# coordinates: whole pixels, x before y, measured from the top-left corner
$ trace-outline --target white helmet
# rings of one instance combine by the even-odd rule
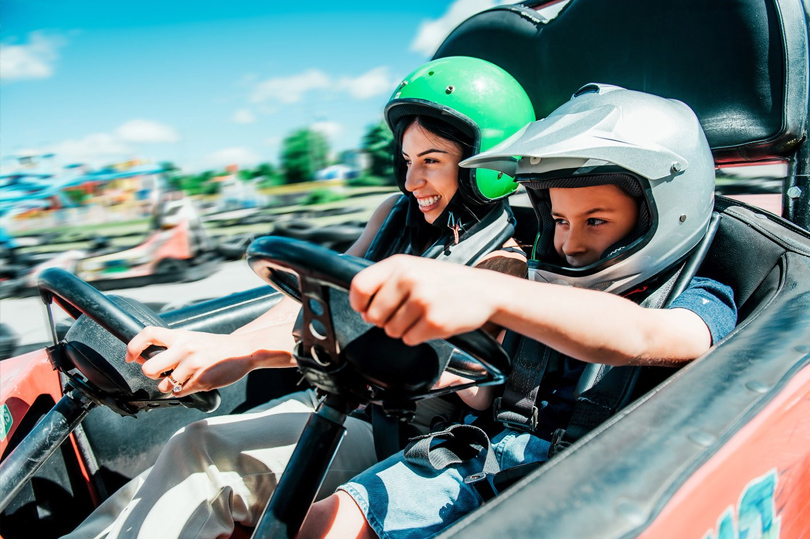
[[[575,93],[570,100],[542,120],[530,124],[502,143],[461,163],[465,167],[494,169],[514,177],[526,186],[540,221],[535,251],[540,260],[531,262],[533,279],[606,291],[619,294],[660,274],[684,259],[705,235],[713,209],[714,193],[714,161],[703,131],[693,111],[682,102],[605,84],[588,84]],[[550,217],[549,187],[572,188],[606,184],[616,184],[639,201],[639,218],[635,230],[605,251],[600,260],[584,267],[570,267],[553,252],[554,220]]]

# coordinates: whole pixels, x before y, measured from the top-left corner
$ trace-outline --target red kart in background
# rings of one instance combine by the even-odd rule
[[[215,249],[204,228],[192,201],[186,198],[164,200],[156,208],[146,236],[141,243],[126,249],[111,247],[104,243],[88,250],[76,249],[60,253],[28,270],[22,278],[18,295],[35,292],[39,276],[44,270],[54,267],[61,268],[73,273],[102,290],[134,287],[161,282],[177,282],[198,280],[207,276],[216,269]]]
[[[737,539],[810,537],[810,190],[808,0],[678,0],[570,0],[552,19],[545,16],[551,2],[525,2],[480,12],[454,29],[435,54],[478,56],[504,67],[526,88],[541,119],[586,82],[603,82],[679,99],[690,105],[699,116],[719,167],[781,161],[788,164],[782,188],[781,216],[722,196],[716,200],[716,228],[697,272],[732,286],[739,309],[738,327],[704,356],[678,371],[644,371],[662,380],[653,386],[628,388],[629,404],[588,434],[447,530],[442,536]],[[280,293],[263,288],[157,316],[132,302],[107,298],[83,282],[52,269],[39,282],[44,300],[61,304],[80,321],[54,347],[0,362],[2,423],[0,475],[0,533],[5,537],[53,537],[72,529],[108,493],[150,465],[171,433],[219,404],[215,413],[235,413],[292,389],[299,373],[257,372],[220,393],[175,400],[160,394],[136,367],[122,363],[123,343],[145,322],[225,333],[245,323],[276,302]],[[373,386],[372,402],[422,398],[419,382],[402,387],[383,371],[356,358],[366,353],[378,359],[405,352],[396,342],[364,340],[369,332],[346,329],[354,323],[342,292],[362,263],[283,237],[256,240],[247,253],[255,271],[291,295],[301,297],[299,283],[329,307],[322,316],[351,374],[338,379],[302,353],[300,361],[310,383],[328,389],[329,403],[345,403],[351,388]],[[306,453],[315,441],[334,448],[340,428],[318,428],[308,428],[254,536],[294,536],[329,459],[329,451]],[[471,337],[451,343],[476,357],[482,381],[507,371],[509,361],[496,349]],[[532,238],[536,226],[530,208],[516,208],[520,238]]]

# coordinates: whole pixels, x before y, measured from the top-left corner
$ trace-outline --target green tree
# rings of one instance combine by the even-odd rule
[[[260,164],[253,169],[245,169],[239,170],[238,174],[239,180],[246,181],[259,180],[258,187],[265,188],[284,184],[284,178],[278,169],[271,163],[268,162]]]
[[[237,173],[238,179],[242,181],[249,181],[257,177],[260,174],[257,174],[255,169],[240,169]]]
[[[329,151],[328,141],[322,133],[303,127],[285,138],[282,144],[282,166],[287,183],[293,183],[313,180],[316,171],[326,167]]]
[[[169,190],[182,190],[182,182],[183,176],[179,167],[177,167],[172,161],[164,161],[159,163],[160,167],[162,168],[164,177]]]
[[[214,171],[206,171],[196,175],[183,176],[181,179],[181,186],[184,192],[190,195],[207,194],[213,194],[217,193],[220,187],[218,183],[212,181],[215,176]]]
[[[381,122],[368,126],[366,133],[363,137],[361,147],[370,157],[370,174],[376,176],[393,179],[393,162],[392,157],[394,149],[394,142],[392,133],[385,122]]]
[[[263,177],[267,179],[271,179],[279,174],[279,172],[275,166],[271,163],[262,163],[257,166],[254,170],[256,177]]]

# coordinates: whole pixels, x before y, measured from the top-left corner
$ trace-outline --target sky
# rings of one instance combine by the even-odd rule
[[[430,58],[445,36],[466,17],[502,2],[498,0],[442,0],[307,2],[252,0],[174,2],[163,0],[3,0],[0,11],[0,166],[7,171],[19,154],[54,153],[54,166],[85,162],[95,167],[126,160],[171,161],[188,173],[236,164],[245,169],[266,161],[278,164],[282,139],[294,130],[308,126],[326,133],[334,151],[357,148],[368,126],[381,120],[383,107],[398,81]]]

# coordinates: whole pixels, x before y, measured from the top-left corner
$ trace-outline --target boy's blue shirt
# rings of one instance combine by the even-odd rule
[[[737,309],[734,299],[733,291],[730,287],[712,279],[701,277],[694,277],[685,291],[673,301],[669,308],[683,308],[692,311],[703,319],[710,331],[713,346],[732,331],[737,321]]]
[[[730,287],[712,279],[701,277],[694,277],[684,292],[676,298],[668,308],[686,308],[702,318],[710,330],[713,345],[727,335],[736,326],[737,312],[733,291]],[[576,402],[574,390],[586,365],[584,362],[566,357],[556,366],[547,371],[537,399],[538,407],[542,410],[539,415],[537,434],[548,439],[555,429],[568,424]]]

